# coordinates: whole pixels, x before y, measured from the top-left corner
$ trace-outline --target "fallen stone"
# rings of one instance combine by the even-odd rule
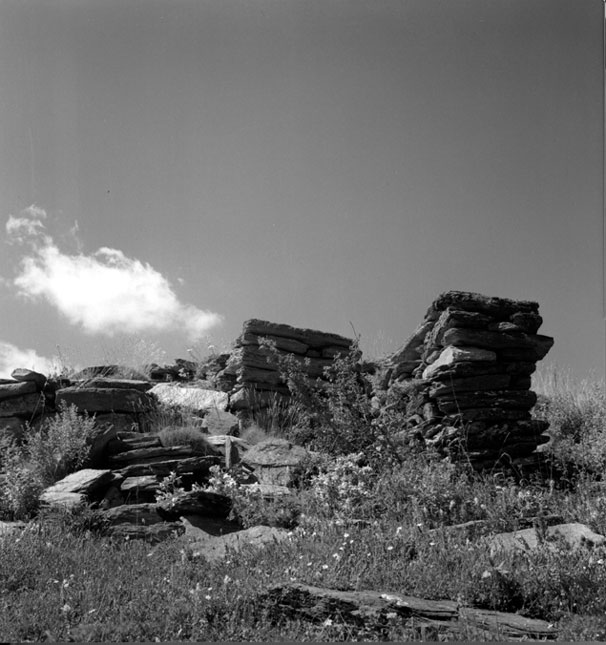
[[[202,423],[202,428],[210,435],[231,435],[239,433],[239,418],[225,410],[214,409],[210,409],[205,416]]]
[[[46,376],[42,374],[35,371],[23,368],[17,368],[11,373],[11,377],[17,381],[24,382],[34,382],[40,391],[46,384],[48,380]]]
[[[97,388],[69,387],[58,390],[56,394],[56,405],[63,403],[67,405],[74,405],[81,411],[86,411],[90,413],[107,412],[115,412],[132,413],[153,409],[153,400],[145,393],[133,388]]]
[[[44,493],[80,493],[89,496],[91,496],[106,488],[112,478],[111,470],[93,469],[88,468],[80,470],[68,475],[45,490]]]
[[[507,533],[501,533],[492,537],[489,542],[491,553],[495,554],[501,551],[509,552],[518,551],[533,551],[543,544],[554,549],[561,545],[572,550],[580,548],[591,548],[604,545],[606,541],[605,537],[592,531],[589,527],[580,523],[567,523],[548,527],[542,539],[535,527]]]
[[[270,484],[287,485],[293,482],[297,474],[297,470],[309,454],[305,448],[295,445],[284,439],[271,438],[257,444],[248,450],[242,458],[243,462],[254,468],[255,475],[259,483]]]
[[[516,312],[510,316],[510,321],[525,332],[529,334],[536,334],[543,322],[542,318],[538,313],[522,312]]]
[[[163,383],[152,386],[148,393],[155,395],[161,403],[166,405],[177,406],[196,411],[201,411],[217,409],[221,410],[225,410],[228,402],[228,393],[196,387],[186,387]]]
[[[359,627],[380,628],[388,621],[388,614],[392,619],[398,619],[405,625],[418,625],[424,622],[435,625],[448,626],[450,630],[469,625],[507,637],[556,638],[558,631],[547,621],[527,618],[519,615],[462,607],[453,600],[431,600],[398,594],[375,591],[343,591],[316,587],[299,583],[276,584],[263,594],[274,614],[309,620],[318,623],[329,619]]]
[[[204,538],[200,538],[200,533],[196,534],[196,539],[190,543],[189,550],[193,558],[204,558],[210,562],[214,562],[224,559],[229,551],[240,551],[244,548],[265,548],[288,539],[289,532],[285,530],[267,526],[256,526],[248,529],[231,532],[223,535],[217,536],[209,534]]]
[[[12,382],[4,382],[0,383],[0,400],[9,399],[18,396],[23,396],[29,394],[38,393],[38,387],[34,381],[25,381],[21,382],[17,381]]]
[[[446,345],[443,341],[444,333],[449,329],[455,327],[483,329],[487,327],[494,318],[478,312],[472,312],[461,310],[457,310],[449,307],[442,312],[425,340],[425,347],[439,346]]]

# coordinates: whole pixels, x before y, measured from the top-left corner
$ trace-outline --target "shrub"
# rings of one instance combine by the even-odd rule
[[[95,418],[79,415],[76,406],[63,406],[55,416],[45,421],[38,430],[28,428],[22,445],[17,445],[12,439],[4,442],[4,481],[0,495],[0,503],[3,512],[16,518],[30,517],[37,511],[39,494],[45,488],[58,481],[84,464],[88,456],[95,427]]]
[[[570,375],[553,370],[538,377],[536,387],[540,396],[533,412],[536,417],[545,419],[550,422],[549,434],[553,439],[546,449],[563,469],[574,476],[601,474],[606,466],[606,394],[604,382],[587,380],[575,382]]]

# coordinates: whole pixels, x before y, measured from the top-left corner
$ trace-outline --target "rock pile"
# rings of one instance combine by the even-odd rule
[[[531,419],[530,411],[536,402],[536,394],[530,390],[532,372],[553,345],[553,338],[537,334],[542,322],[537,303],[485,296],[470,292],[450,291],[439,296],[431,305],[423,322],[403,347],[390,357],[388,380],[390,386],[406,384],[416,393],[412,396],[409,423],[428,445],[433,445],[444,453],[458,455],[462,453],[478,467],[492,465],[505,456],[519,460],[532,454],[537,446],[549,440],[542,433],[549,427],[546,421]]]
[[[351,350],[353,341],[340,335],[252,319],[244,323],[242,333],[235,342],[235,348],[221,374],[222,379],[235,378],[235,384],[230,394],[229,408],[233,411],[246,411],[266,408],[277,402],[282,401],[289,396],[289,390],[280,372],[280,357],[290,357],[298,363],[306,375],[313,379],[322,378],[326,367],[330,366],[338,355],[347,355]],[[274,345],[276,353],[267,347],[263,346],[262,339],[266,339]]]

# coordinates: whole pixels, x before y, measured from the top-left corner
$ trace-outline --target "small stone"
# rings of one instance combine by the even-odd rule
[[[452,346],[448,346],[442,351],[437,359],[423,371],[422,378],[429,379],[441,369],[446,368],[458,362],[496,362],[496,353],[485,349],[474,347],[466,347],[464,348]]]
[[[46,376],[42,374],[29,369],[21,368],[17,368],[11,373],[11,377],[17,381],[26,382],[34,382],[40,390],[44,387],[48,380]]]

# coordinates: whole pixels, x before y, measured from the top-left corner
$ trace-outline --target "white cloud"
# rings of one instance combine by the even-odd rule
[[[18,368],[25,368],[35,370],[48,376],[50,374],[55,371],[56,365],[54,361],[39,355],[32,349],[21,349],[11,343],[0,341],[0,378],[9,378],[12,371]]]
[[[33,206],[22,213],[20,218],[10,218],[6,228],[10,240],[30,244],[31,251],[22,258],[18,274],[13,283],[20,295],[35,300],[46,300],[67,318],[70,323],[80,326],[86,333],[112,336],[117,333],[134,333],[172,331],[185,331],[190,340],[199,339],[222,320],[220,315],[180,302],[167,279],[148,264],[128,257],[118,249],[103,247],[91,255],[79,254],[70,255],[61,251],[50,235],[39,235],[44,226],[37,218],[41,209]]]

